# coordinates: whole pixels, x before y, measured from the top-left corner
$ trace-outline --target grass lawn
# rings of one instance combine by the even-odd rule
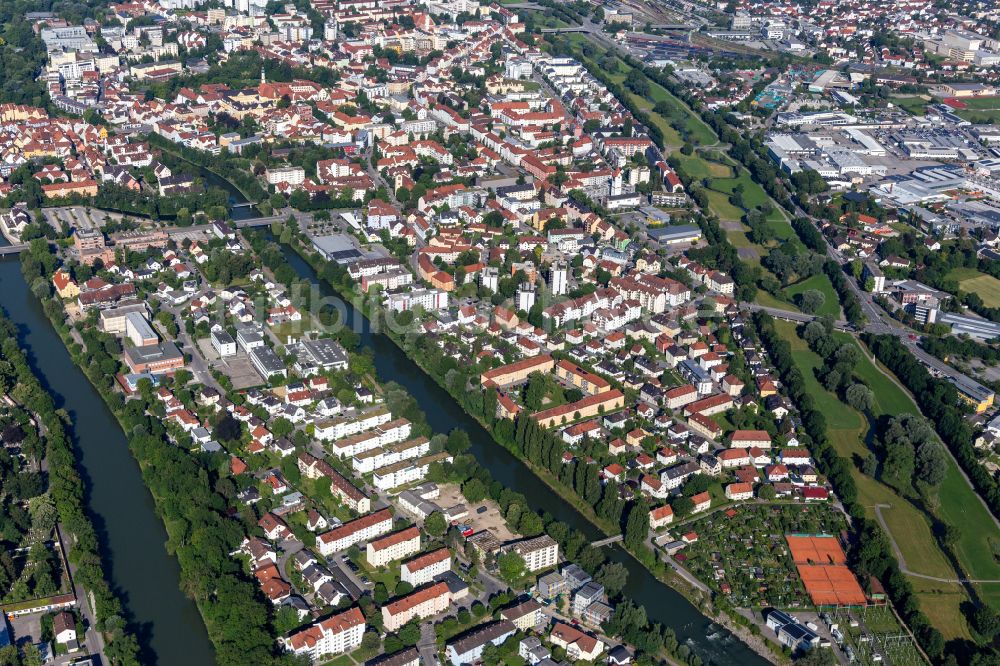
[[[808,290],[819,290],[824,296],[824,303],[815,313],[820,316],[829,316],[839,320],[841,315],[840,310],[839,298],[830,281],[829,277],[824,273],[820,273],[785,288],[785,292],[794,303],[794,297]]]
[[[768,292],[758,288],[754,301],[761,306],[794,311],[798,311],[798,309],[793,303],[778,299]]]
[[[768,202],[768,197],[761,187],[755,183],[747,172],[741,171],[739,177],[721,178],[713,179],[710,184],[712,189],[731,194],[738,185],[743,185],[744,189],[743,196],[745,203],[751,208],[764,205]]]
[[[732,171],[731,167],[725,164],[713,161],[704,156],[698,154],[697,152],[689,156],[678,151],[673,153],[681,163],[681,170],[689,177],[696,180],[701,180],[707,178],[728,178],[732,176]]]
[[[332,660],[325,662],[325,666],[352,666],[356,663],[351,659],[350,655],[342,654]]]
[[[955,638],[971,639],[971,634],[960,607],[968,598],[962,586],[957,583],[942,583],[924,579],[908,578],[915,592],[922,599],[921,608],[930,620],[931,625],[938,629],[946,639]]]
[[[967,293],[977,293],[987,307],[1000,307],[1000,280],[992,276],[970,268],[960,267],[951,270],[946,276],[957,281],[961,290]]]
[[[978,111],[964,110],[956,111],[956,115],[974,124],[993,124],[1000,123],[1000,109]]]
[[[958,528],[960,536],[954,548],[959,563],[969,578],[1000,579],[1000,565],[993,556],[993,542],[1000,543],[1000,537],[990,515],[961,475],[956,464],[950,457],[945,478],[938,491],[939,505],[935,513],[941,520]],[[891,508],[882,510],[883,517],[911,571],[946,578],[956,575],[932,536],[928,515],[890,488],[852,468],[861,503],[870,509],[875,504],[890,504]],[[837,396],[826,391],[813,376],[813,369],[819,366],[820,360],[795,333],[794,325],[789,322],[775,322],[779,331],[792,345],[793,355],[803,374],[807,389],[823,410],[828,422],[831,441],[841,455],[851,458],[867,455],[867,448],[862,440],[866,427],[862,415],[838,400]],[[917,408],[907,393],[878,369],[865,352],[853,370],[873,388],[876,398],[873,414],[876,418],[887,414],[918,413]],[[995,607],[1000,600],[1000,584],[978,584],[977,588],[982,596]],[[858,344],[849,334],[839,332],[838,339]],[[957,626],[958,618],[949,624]]]
[[[939,506],[936,512],[939,518],[959,529],[960,536],[954,547],[955,552],[961,566],[971,578],[986,579],[1000,579],[1000,566],[993,554],[993,543],[1000,543],[1000,533],[990,515],[969,484],[962,476],[957,464],[949,456],[946,476],[938,490]],[[878,369],[865,353],[853,370],[868,383],[875,395],[873,414],[877,417],[887,414],[920,413],[915,404],[907,393]],[[1000,602],[1000,584],[981,584],[980,588],[995,591],[996,600]],[[840,334],[843,339],[850,340],[849,334]]]
[[[304,319],[301,321],[290,321],[271,326],[271,330],[280,341],[284,344],[290,336],[295,339],[301,338],[303,334],[309,331],[313,327]]]
[[[709,208],[711,212],[718,216],[720,220],[731,221],[738,221],[742,218],[744,211],[730,203],[728,194],[713,189],[705,190],[709,200]]]
[[[916,116],[924,116],[926,112],[926,107],[930,102],[926,99],[920,96],[899,96],[897,97],[890,97],[889,101],[899,107]]]

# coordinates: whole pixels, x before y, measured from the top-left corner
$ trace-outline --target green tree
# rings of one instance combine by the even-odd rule
[[[526,564],[523,558],[517,553],[513,551],[509,551],[500,555],[497,559],[497,567],[500,578],[511,585],[522,578],[527,573]]]
[[[438,537],[444,535],[448,527],[447,522],[444,516],[441,512],[435,511],[428,516],[424,523],[424,528],[428,534]]]
[[[627,518],[624,541],[627,547],[634,549],[641,549],[645,547],[645,543],[649,530],[649,509],[644,502],[635,502],[632,507]]]

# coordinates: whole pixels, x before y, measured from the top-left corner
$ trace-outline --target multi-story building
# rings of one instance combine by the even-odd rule
[[[315,424],[314,436],[321,441],[339,440],[377,427],[388,423],[392,418],[390,410],[383,405],[369,409],[354,418],[343,417],[321,422]],[[333,453],[345,456],[352,456],[361,451],[347,450],[336,446]],[[380,445],[376,443],[372,447]]]
[[[352,651],[360,646],[365,628],[364,616],[356,606],[348,610],[331,616],[280,640],[285,648],[296,655],[308,656],[314,663],[325,656],[341,654]]]
[[[305,172],[302,167],[288,166],[267,169],[266,174],[266,179],[269,185],[275,185],[283,182],[294,186],[303,184],[305,178]]]
[[[568,293],[568,267],[565,261],[557,261],[550,266],[549,273],[549,287],[552,294],[556,296]]]
[[[474,628],[468,632],[448,643],[446,650],[449,662],[454,666],[461,666],[465,664],[474,664],[479,662],[487,645],[499,645],[516,632],[517,628],[510,622],[506,620],[500,620],[485,623]]]
[[[430,464],[437,462],[451,462],[452,456],[445,452],[440,452],[412,460],[406,460],[376,470],[373,476],[373,485],[381,490],[389,490],[405,484],[421,480],[425,478],[428,472]]]
[[[556,376],[565,381],[580,389],[587,394],[593,395],[602,393],[611,389],[611,385],[607,380],[576,365],[566,360],[560,360],[556,365],[554,369]]]
[[[547,354],[543,354],[492,369],[481,374],[481,385],[485,387],[489,386],[506,387],[526,380],[531,373],[538,372],[547,373],[553,369],[555,363],[553,358]]]
[[[384,605],[381,610],[383,618],[384,629],[389,632],[394,632],[414,618],[427,619],[447,610],[451,602],[451,595],[448,587],[443,581],[417,590],[409,594]]]
[[[530,599],[515,606],[502,610],[500,614],[501,619],[510,621],[517,629],[525,632],[534,629],[544,617],[541,609],[541,605],[534,599]]]
[[[376,410],[364,416],[365,421],[357,424],[363,429],[359,434],[334,441],[331,445],[331,452],[338,457],[344,459],[353,457],[374,449],[398,443],[405,440],[411,433],[412,425],[406,418],[399,418],[391,421],[387,418],[390,412],[385,408]]]
[[[380,567],[418,552],[420,548],[420,530],[414,526],[370,541],[367,545],[366,556],[368,562],[371,566]]]
[[[525,562],[528,571],[533,572],[555,566],[558,561],[558,543],[550,536],[545,534],[521,541],[505,546],[503,550],[516,552]]]
[[[451,552],[446,548],[440,548],[412,559],[402,564],[400,574],[400,580],[407,582],[415,587],[431,582],[435,577],[451,569]]]
[[[367,513],[371,508],[371,502],[369,497],[333,468],[325,461],[317,458],[306,452],[301,452],[297,461],[297,465],[300,471],[306,478],[314,479],[325,477],[330,481],[332,494],[342,502],[352,509],[360,513]]]
[[[388,533],[392,528],[392,515],[389,509],[383,509],[377,512],[363,516],[348,522],[334,529],[317,536],[316,543],[321,555],[328,556],[346,549],[351,546]]]
[[[352,466],[355,472],[362,474],[371,472],[377,469],[403,461],[428,454],[430,449],[430,441],[425,437],[418,437],[407,441],[383,447],[378,447],[355,455],[352,459]]]

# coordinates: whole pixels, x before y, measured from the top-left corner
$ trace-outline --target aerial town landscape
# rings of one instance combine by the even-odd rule
[[[1000,665],[1000,283],[1000,6],[994,0],[738,0],[711,3],[682,0],[136,0],[5,0],[0,13],[0,666],[262,665],[413,666],[884,664]]]

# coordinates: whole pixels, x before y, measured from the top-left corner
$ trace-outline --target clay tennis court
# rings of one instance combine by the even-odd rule
[[[846,557],[836,538],[832,536],[794,535],[787,535],[786,539],[795,564],[846,564]]]
[[[867,597],[852,573],[846,565],[846,556],[835,537],[825,536],[788,535],[786,539],[798,572],[809,595],[815,606],[846,605],[863,605],[867,603]]]

